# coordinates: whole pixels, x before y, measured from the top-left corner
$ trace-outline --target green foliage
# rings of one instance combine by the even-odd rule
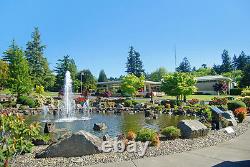
[[[242,87],[246,87],[250,86],[250,63],[248,63],[243,70],[243,76],[240,82],[240,86]]]
[[[180,129],[177,128],[173,126],[169,126],[169,127],[164,128],[161,133],[165,136],[166,136],[167,139],[175,139],[180,137],[181,136]]]
[[[8,74],[9,70],[9,66],[7,62],[0,59],[0,89],[2,89],[6,87],[7,86]]]
[[[129,74],[133,74],[138,77],[139,77],[143,75],[144,75],[144,71],[142,62],[140,58],[140,53],[136,51],[135,50],[131,45],[129,53],[127,60],[126,67],[127,68],[126,72]]]
[[[80,82],[81,80],[81,74],[82,76],[82,81],[83,89],[87,90],[92,89],[96,89],[96,80],[95,78],[89,69],[85,69],[87,70],[83,70],[78,73],[77,78]]]
[[[232,70],[234,71],[227,72],[222,74],[223,76],[228,77],[232,79],[234,80],[232,81],[234,81],[238,84],[239,84],[241,79],[242,79],[243,73],[241,70]]]
[[[8,62],[9,64],[8,83],[8,87],[12,92],[17,94],[17,96],[31,92],[32,84],[31,85],[31,80],[29,74],[29,68],[27,60],[25,59],[23,51],[15,44],[15,41],[13,41],[12,44],[8,50],[4,52],[4,60]]]
[[[37,26],[32,34],[32,40],[27,43],[27,47],[25,53],[25,55],[28,61],[30,70],[30,75],[35,86],[36,85],[43,85],[46,89],[46,90],[54,86],[55,78],[55,77],[52,73],[52,72],[49,68],[48,62],[46,58],[44,56],[44,50],[46,47],[46,46],[41,44],[40,33]]]
[[[241,100],[247,105],[245,106],[250,107],[250,97],[246,97]]]
[[[167,74],[167,70],[163,67],[160,67],[160,68],[151,73],[148,78],[149,78],[149,80],[157,82],[160,82],[163,77],[163,76]]]
[[[31,108],[37,107],[36,106],[36,104],[33,98],[26,96],[20,96],[19,98],[18,96],[17,102],[18,104],[27,105]]]
[[[124,106],[127,107],[131,107],[133,104],[132,100],[125,100],[124,102]]]
[[[250,96],[250,87],[247,87],[242,90],[242,94],[240,95],[245,96]]]
[[[195,88],[196,81],[194,78],[194,76],[188,73],[176,73],[172,74],[168,74],[163,77],[161,88],[167,95],[175,96],[179,97],[180,96],[184,96],[191,95],[195,90],[196,92],[196,86]]]
[[[152,141],[157,135],[156,131],[153,130],[148,128],[145,128],[141,129],[139,132],[138,130],[136,137],[137,135],[136,140],[139,141],[145,142],[148,141]]]
[[[138,77],[132,74],[128,74],[127,76],[123,77],[121,85],[121,90],[123,94],[128,94],[128,95],[133,97],[134,96],[135,96],[138,90],[139,89],[143,87],[144,83],[144,76]]]
[[[42,94],[44,93],[44,87],[42,86],[36,85],[35,91],[37,92],[35,93]]]
[[[243,89],[241,88],[234,88],[230,89],[230,95],[241,95]]]
[[[107,82],[108,80],[104,70],[101,70],[99,74],[98,81],[99,82]]]
[[[29,124],[31,125],[26,124],[24,118],[18,115],[7,114],[5,113],[0,115],[0,131],[2,132],[0,136],[0,164],[2,164],[9,159],[15,154],[20,154],[24,153],[31,152],[33,146],[32,141],[38,139],[43,139],[43,137],[40,133],[41,128],[40,124],[35,122],[36,123]]]
[[[3,106],[0,102],[0,110],[4,109],[3,108]]]
[[[176,71],[179,72],[191,72],[191,67],[190,63],[187,58],[188,57],[184,57],[182,62],[180,63],[179,67],[176,68]]]
[[[244,52],[243,50],[240,55],[237,57],[235,56],[237,55],[234,55],[233,60],[233,65],[235,69],[240,70],[245,70],[243,69],[247,66],[246,65],[250,63],[250,56],[247,56]]]
[[[64,59],[59,59],[55,70],[57,74],[56,77],[56,83],[55,87],[57,91],[60,91],[64,84],[64,80],[66,72],[69,71],[71,74],[71,78],[73,82],[74,88],[74,90],[78,90],[78,87],[74,87],[78,85],[79,86],[78,84],[74,84],[78,81],[76,81],[77,69],[76,65],[73,59],[70,58],[69,55],[67,55],[62,58]]]
[[[234,101],[230,101],[227,105],[229,110],[234,111],[235,111],[235,109],[242,107],[246,107],[246,104],[244,102],[235,100]]]
[[[205,67],[207,68],[202,67],[200,68],[199,69],[192,72],[192,74],[196,77],[200,77],[209,75],[213,75],[214,73],[213,69],[211,68],[209,68]]]

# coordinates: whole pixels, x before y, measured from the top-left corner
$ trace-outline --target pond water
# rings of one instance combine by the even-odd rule
[[[80,130],[85,130],[97,136],[101,137],[106,134],[108,134],[113,137],[117,136],[118,134],[125,133],[131,130],[136,131],[140,130],[141,128],[146,127],[154,129],[159,130],[168,126],[176,126],[180,120],[187,119],[192,119],[192,117],[180,116],[171,116],[167,114],[161,114],[158,119],[154,120],[155,119],[149,119],[145,118],[144,113],[137,113],[133,114],[125,113],[118,114],[110,113],[102,114],[104,113],[77,113],[77,118],[88,117],[92,118],[88,120],[77,120],[70,122],[56,122],[56,118],[51,114],[47,115],[46,118],[42,115],[28,116],[27,121],[30,122],[37,121],[41,122],[44,127],[44,120],[50,121],[55,123],[56,128],[65,128],[72,131],[72,132],[76,132]],[[108,128],[102,131],[94,131],[93,128],[94,123],[99,123],[102,122],[106,124]]]

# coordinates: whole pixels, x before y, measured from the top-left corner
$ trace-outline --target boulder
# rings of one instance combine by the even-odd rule
[[[184,138],[194,138],[204,136],[208,134],[209,129],[207,127],[197,120],[183,120],[178,123],[178,127],[181,131],[181,136]]]
[[[103,137],[103,141],[107,141],[111,140],[111,137],[107,134],[106,133]]]
[[[121,104],[117,104],[116,108],[120,110],[124,110],[124,106]]]
[[[98,131],[104,130],[108,128],[107,127],[105,123],[95,123],[93,129],[93,130]]]
[[[222,113],[222,116],[229,122],[229,126],[236,126],[237,124],[237,122],[235,118],[233,113],[231,112],[233,111],[224,111],[226,112]]]
[[[35,158],[40,158],[59,157],[77,157],[87,155],[96,154],[101,152],[101,144],[102,140],[88,132],[82,130],[69,136],[63,139],[62,139],[56,143],[50,145],[44,150],[40,152],[35,155]]]

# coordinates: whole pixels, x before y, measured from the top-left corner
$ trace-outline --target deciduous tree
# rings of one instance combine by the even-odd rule
[[[124,95],[128,95],[134,97],[138,91],[138,89],[142,88],[144,84],[144,80],[145,80],[144,76],[142,76],[138,77],[133,74],[129,74],[124,77],[123,77],[121,85],[121,90]]]

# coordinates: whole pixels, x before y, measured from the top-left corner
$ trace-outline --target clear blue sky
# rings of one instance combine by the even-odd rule
[[[178,64],[185,55],[190,61],[192,66],[199,66],[204,63],[210,66],[221,62],[220,56],[223,49],[228,49],[230,54],[239,54],[242,49],[248,54],[250,54],[250,0],[207,0],[206,2],[201,0],[87,0],[0,0],[0,51],[1,53],[8,48],[10,41],[14,38],[20,46],[24,49],[27,41],[31,39],[31,33],[34,27],[38,26],[40,30],[43,44],[47,45],[45,54],[52,68],[55,67],[57,60],[68,54],[74,59],[79,69],[90,69],[96,77],[100,70],[104,69],[108,77],[124,74],[128,48],[131,44],[140,52],[146,72],[150,72],[161,66],[166,67],[168,71],[174,71],[174,47],[176,44],[177,52],[177,58]]]

